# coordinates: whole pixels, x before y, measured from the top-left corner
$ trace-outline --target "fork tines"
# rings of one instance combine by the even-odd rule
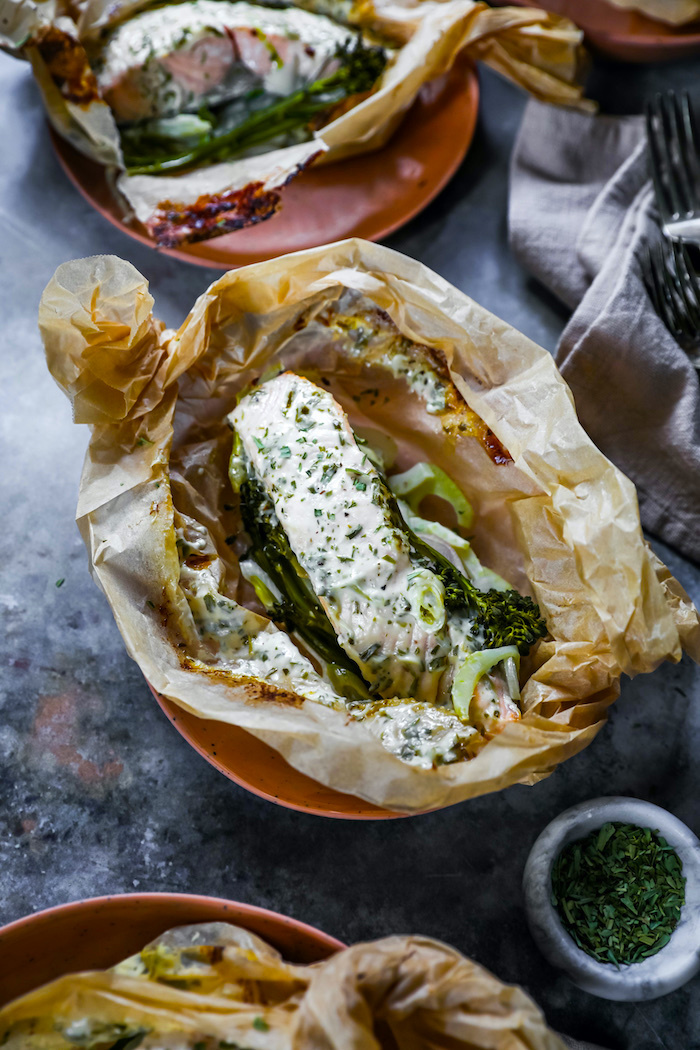
[[[685,246],[677,242],[671,242],[669,248],[659,240],[653,245],[647,245],[641,256],[644,280],[657,313],[679,344],[689,349],[696,346],[700,337],[700,279]]]
[[[663,227],[700,216],[700,157],[689,96],[687,92],[679,96],[671,90],[663,94],[657,94],[646,106],[646,120],[651,159],[652,174]]]

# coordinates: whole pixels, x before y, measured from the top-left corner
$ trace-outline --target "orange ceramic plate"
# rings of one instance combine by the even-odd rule
[[[536,5],[571,19],[585,32],[588,42],[597,49],[622,61],[645,62],[661,61],[690,56],[700,52],[700,22],[674,27],[651,19],[639,13],[618,8],[602,0],[544,0]],[[502,6],[511,4],[527,7],[535,6],[531,0],[490,0],[493,4]]]
[[[374,240],[382,239],[418,214],[441,190],[457,170],[471,143],[477,119],[479,91],[475,68],[462,60],[446,75],[425,86],[418,99],[386,146],[379,151],[304,172],[284,190],[282,212],[260,224],[191,246],[160,251],[196,264],[225,270],[353,236]],[[64,170],[89,203],[122,231],[154,248],[155,244],[140,224],[127,224],[107,182],[104,168],[83,156],[52,131],[52,141]]]
[[[141,949],[144,945],[169,928],[199,922],[224,921],[246,928],[272,944],[289,962],[310,963],[324,959],[345,947],[343,943],[317,929],[272,911],[221,899],[188,894],[144,893],[95,898],[59,906],[27,916],[0,929],[0,1006],[48,982],[68,973],[107,968]]]
[[[291,809],[334,818],[369,820],[396,818],[409,815],[383,809],[357,797],[336,791],[321,784],[291,767],[277,751],[241,728],[221,722],[200,718],[188,712],[149,686],[162,709],[184,739],[215,768],[240,786],[265,799]]]

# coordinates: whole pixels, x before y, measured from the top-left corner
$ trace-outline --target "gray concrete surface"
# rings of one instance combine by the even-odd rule
[[[167,323],[175,325],[215,274],[160,256],[121,234],[87,206],[62,174],[53,154],[29,69],[1,55],[2,149],[0,156],[0,296],[3,560],[0,587],[2,674],[0,682],[0,922],[5,922],[46,906],[96,894],[145,890],[190,891],[239,899],[287,912],[351,942],[395,932],[420,932],[449,941],[503,978],[523,985],[543,1007],[553,1027],[616,1050],[689,1050],[700,1047],[700,978],[659,1001],[632,1005],[602,1002],[578,990],[547,965],[528,936],[519,884],[529,847],[546,823],[564,808],[598,794],[631,794],[664,805],[700,833],[700,671],[687,660],[625,684],[608,726],[588,749],[534,788],[519,787],[445,811],[405,821],[361,824],[326,820],[290,812],[253,797],[224,779],[189,748],[155,705],[135,665],[128,659],[106,603],[89,578],[85,553],[73,521],[79,474],[87,434],[71,423],[68,403],[47,375],[35,322],[39,294],[59,263],[73,257],[109,251],[129,258],[150,280],[158,311]],[[485,72],[480,123],[471,153],[450,185],[428,209],[388,243],[424,262],[550,350],[555,346],[566,313],[517,267],[506,245],[507,161],[524,102],[518,91]],[[645,92],[667,85],[697,82],[698,63],[634,69],[599,62],[592,74],[591,89],[611,112],[636,111]],[[659,544],[654,545],[693,596],[700,602],[700,571]]]

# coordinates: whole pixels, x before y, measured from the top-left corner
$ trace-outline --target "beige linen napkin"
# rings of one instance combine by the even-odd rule
[[[574,312],[556,350],[556,362],[572,390],[580,420],[600,449],[637,484],[642,522],[647,529],[696,562],[700,561],[700,387],[697,371],[654,312],[642,280],[637,254],[647,238],[654,233],[653,196],[647,170],[643,119],[584,115],[531,101],[526,110],[512,159],[509,214],[511,247],[519,261]]]

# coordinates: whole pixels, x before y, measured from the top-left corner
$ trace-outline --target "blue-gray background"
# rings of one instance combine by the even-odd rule
[[[188,891],[236,899],[280,910],[351,942],[392,933],[419,933],[442,938],[533,995],[558,1030],[618,1050],[689,1050],[700,1047],[700,977],[662,1000],[634,1005],[606,1003],[579,991],[544,963],[525,928],[520,881],[528,849],[545,824],[565,807],[600,794],[631,794],[664,805],[700,833],[700,671],[687,660],[625,683],[607,727],[589,748],[535,788],[520,787],[416,819],[376,823],[343,822],[301,815],[260,800],[225,780],[182,740],[151,698],[138,669],[127,657],[105,600],[92,583],[73,517],[87,432],[71,423],[69,405],[47,374],[36,326],[38,297],[58,264],[73,257],[110,252],[126,257],[149,279],[159,316],[175,326],[216,274],[158,255],[113,228],[87,205],[67,181],[52,153],[37,91],[27,67],[1,55],[2,143],[0,155],[0,379],[2,450],[0,474],[3,544],[0,590],[2,669],[0,683],[0,922],[79,897],[137,890]],[[473,147],[453,181],[434,203],[388,243],[433,268],[484,305],[553,352],[567,314],[521,270],[508,253],[506,232],[507,164],[524,103],[521,93],[487,71],[482,74],[482,108]],[[644,95],[664,87],[697,84],[698,61],[669,66],[631,67],[598,61],[589,86],[608,112],[639,112]],[[654,546],[699,603],[700,571],[656,542]]]

